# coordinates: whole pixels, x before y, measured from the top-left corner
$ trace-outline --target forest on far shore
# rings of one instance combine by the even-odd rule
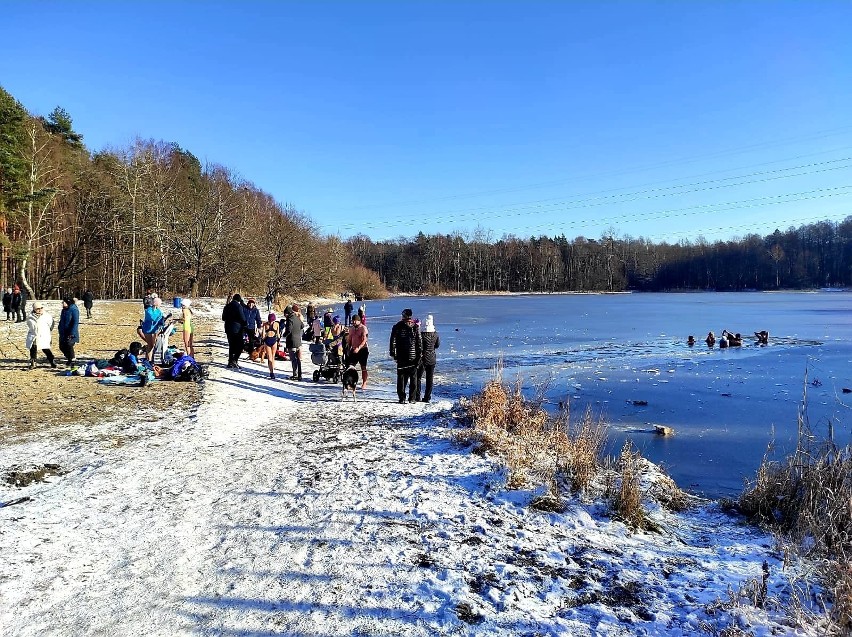
[[[378,273],[383,284],[393,291],[429,294],[452,292],[508,291],[515,292],[716,290],[721,291],[803,289],[830,287],[852,287],[852,216],[840,222],[824,221],[759,236],[755,234],[724,241],[684,241],[674,244],[653,242],[640,238],[606,236],[597,239],[536,236],[526,239],[511,236],[492,241],[482,231],[471,236],[420,234],[413,239],[375,242],[365,235],[355,236],[346,242],[350,252],[366,267]]]
[[[351,292],[365,298],[378,298],[390,291],[426,294],[502,291],[520,292],[793,289],[852,286],[852,216],[840,222],[827,221],[724,241],[683,241],[673,244],[616,236],[593,238],[491,236],[487,228],[468,233],[425,235],[379,242],[361,234],[344,241],[338,236],[321,236],[309,216],[274,198],[224,165],[203,164],[189,151],[175,143],[138,139],[124,146],[90,152],[66,111],[58,106],[46,117],[32,115],[0,86],[0,285],[20,284],[33,299],[92,290],[97,298],[133,298],[150,286],[162,292],[194,296],[223,296],[233,290],[297,297]]]

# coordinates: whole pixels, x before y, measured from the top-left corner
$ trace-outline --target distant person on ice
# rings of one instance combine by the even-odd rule
[[[404,309],[401,316],[401,320],[394,325],[391,332],[389,347],[391,358],[396,361],[397,369],[397,391],[399,403],[405,403],[407,391],[409,404],[416,402],[416,371],[421,353],[421,344],[420,337],[417,327],[412,318],[413,314],[412,309]]]

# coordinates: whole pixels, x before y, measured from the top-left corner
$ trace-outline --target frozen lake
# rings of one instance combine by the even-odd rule
[[[390,329],[404,307],[411,307],[418,318],[433,313],[441,339],[436,376],[437,394],[452,397],[468,395],[483,387],[500,355],[504,358],[504,379],[513,381],[520,372],[527,388],[552,376],[547,399],[552,406],[568,399],[573,416],[581,415],[587,406],[608,420],[612,447],[617,449],[628,436],[647,458],[663,465],[681,486],[710,497],[733,496],[741,490],[744,478],[752,476],[773,436],[778,449],[789,449],[795,439],[797,418],[807,381],[807,414],[813,429],[824,432],[831,420],[839,443],[849,442],[852,394],[841,393],[852,384],[852,292],[813,292],[809,293],[723,293],[410,297],[367,303],[372,368],[394,373],[386,351]],[[710,329],[719,337],[723,329],[744,334],[742,348],[708,349],[703,340]],[[670,425],[677,433],[666,439],[652,434],[654,424]],[[756,346],[752,333],[764,329],[770,332],[769,346]],[[685,344],[690,333],[699,341],[693,348]],[[635,406],[633,401],[647,401],[647,406]]]

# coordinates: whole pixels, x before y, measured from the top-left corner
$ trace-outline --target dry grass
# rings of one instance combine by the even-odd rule
[[[800,414],[797,447],[791,455],[780,461],[770,461],[772,446],[768,451],[753,481],[749,483],[738,501],[738,509],[748,517],[770,526],[793,546],[796,552],[823,560],[822,577],[831,596],[829,618],[832,624],[826,634],[852,634],[852,523],[852,447],[840,448],[833,443],[831,430],[827,440],[819,440],[810,429],[807,419],[806,394]]]
[[[646,512],[642,504],[642,492],[640,486],[640,468],[639,463],[641,456],[638,451],[634,450],[631,442],[627,441],[622,448],[617,464],[618,470],[618,477],[616,483],[610,486],[609,497],[615,515],[633,529],[643,529],[648,527],[648,520]]]
[[[460,437],[479,444],[478,451],[494,454],[504,462],[508,471],[507,488],[520,488],[541,484],[549,486],[549,493],[534,500],[530,506],[547,511],[562,510],[562,493],[569,492],[594,496],[603,494],[612,504],[614,515],[635,529],[660,530],[649,517],[642,503],[643,496],[651,497],[669,510],[682,511],[689,505],[689,498],[669,477],[655,472],[646,494],[641,486],[647,464],[628,442],[617,460],[603,457],[608,433],[605,421],[586,410],[582,417],[572,423],[568,409],[564,408],[555,416],[548,413],[542,406],[548,383],[539,384],[532,399],[524,397],[520,378],[511,386],[502,382],[502,368],[498,363],[493,376],[480,393],[462,402],[473,424]]]
[[[569,438],[571,442],[570,452],[565,459],[566,472],[574,492],[584,492],[591,486],[592,482],[600,471],[604,446],[607,438],[606,423],[600,418],[595,419],[590,409],[587,409],[582,419],[573,426],[569,426]],[[566,423],[568,420],[567,409],[564,410]]]
[[[498,367],[492,380],[487,383],[482,392],[467,401],[466,408],[474,423],[473,429],[468,433],[469,437],[479,441],[484,449],[499,456],[506,464],[509,471],[508,486],[512,488],[520,488],[534,482],[555,483],[559,458],[564,457],[567,452],[568,437],[562,428],[555,426],[548,414],[541,406],[526,400],[522,394],[520,379],[511,388],[502,383],[502,370]]]

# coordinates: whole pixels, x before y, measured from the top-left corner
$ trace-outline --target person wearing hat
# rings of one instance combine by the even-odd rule
[[[334,350],[338,357],[342,357],[343,353],[343,335],[344,329],[339,315],[335,315],[332,319],[332,326],[328,332],[329,349]]]
[[[292,368],[291,380],[302,381],[301,353],[302,339],[304,327],[301,317],[299,305],[294,303],[288,310],[290,310],[284,334],[286,347],[288,350]]]
[[[191,299],[181,299],[181,305],[183,334],[184,350],[185,354],[195,357],[194,342],[194,323],[193,321],[194,313],[191,307]]]
[[[145,308],[143,319],[138,332],[146,343],[146,350],[147,356],[152,357],[158,332],[165,323],[165,318],[161,309],[162,301],[158,296],[154,295],[150,300],[150,305]]]
[[[418,329],[412,318],[413,314],[412,309],[403,309],[401,316],[401,320],[394,325],[391,331],[389,348],[390,357],[397,362],[397,391],[399,403],[405,403],[407,390],[408,402],[413,403],[417,401],[416,372],[421,354],[421,341]]]
[[[79,341],[79,310],[73,298],[68,297],[63,300],[62,308],[58,325],[59,341],[59,347],[66,358],[66,366],[73,366],[75,357],[74,347]]]
[[[362,324],[360,317],[356,314],[352,319],[352,324],[348,332],[348,342],[350,348],[348,358],[348,364],[353,365],[359,365],[361,369],[361,390],[366,388],[368,376],[367,363],[369,354],[368,343],[368,331],[366,326]]]
[[[260,311],[254,298],[249,298],[247,304],[245,312],[248,332],[255,338],[259,337],[262,328],[263,322],[261,318]]]
[[[53,317],[48,313],[44,311],[44,304],[37,300],[33,305],[33,309],[31,314],[26,321],[28,330],[26,338],[26,346],[30,354],[29,369],[35,368],[37,349],[42,349],[51,367],[56,367],[55,358],[51,348],[52,332],[55,323]]]
[[[243,334],[247,327],[247,321],[245,315],[245,307],[240,294],[234,294],[229,302],[225,305],[222,315],[222,319],[229,346],[229,357],[227,367],[239,369],[238,359],[242,353],[244,340]]]
[[[263,357],[266,358],[269,370],[270,379],[275,380],[274,368],[276,355],[280,339],[279,324],[275,313],[268,313],[267,321],[263,326],[263,338],[264,352]]]
[[[16,283],[13,288],[11,300],[11,309],[15,322],[21,322],[23,313],[25,312],[24,300],[20,288]]]
[[[430,402],[433,386],[433,377],[436,364],[436,350],[440,345],[440,341],[438,333],[435,328],[433,315],[429,314],[426,318],[423,330],[421,333],[421,348],[422,356],[417,372],[417,399],[421,400],[420,392],[422,379],[425,373],[426,378],[424,392],[422,398],[422,402]]]

